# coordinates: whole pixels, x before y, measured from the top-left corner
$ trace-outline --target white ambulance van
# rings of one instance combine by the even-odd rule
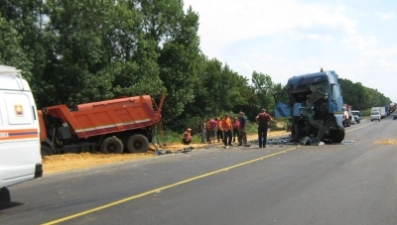
[[[39,129],[39,125],[36,108],[35,101],[28,83],[21,75],[20,71],[13,67],[0,65],[0,202],[10,202],[10,195],[7,187],[23,182],[37,178],[42,176],[42,165],[40,149]]]

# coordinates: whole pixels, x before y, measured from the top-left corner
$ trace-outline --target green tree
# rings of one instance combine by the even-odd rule
[[[342,90],[343,97],[346,104],[353,106],[354,109],[361,110],[367,109],[378,106],[383,106],[387,105],[391,103],[390,98],[386,97],[381,93],[377,90],[363,86],[360,82],[354,83],[350,80],[346,79],[342,79],[338,79],[341,86]]]
[[[149,37],[145,32],[145,26],[147,18],[144,10],[140,1],[121,0],[117,2],[116,7],[109,13],[110,25],[111,28],[107,36],[106,42],[109,43],[110,63],[108,70],[110,74],[113,70],[114,81],[112,83],[114,95],[134,95],[149,94],[157,96],[165,92],[165,88],[159,76],[160,72],[160,68],[157,61],[159,56],[158,41]]]
[[[32,64],[24,50],[21,46],[22,36],[18,32],[13,26],[13,22],[8,21],[2,17],[0,13],[0,50],[1,48],[0,55],[0,64],[9,66],[13,66],[23,71],[26,78],[29,80],[33,77],[31,77],[30,69],[32,68]]]
[[[71,106],[80,103],[102,99],[112,96],[111,89],[111,83],[114,77],[105,72],[101,71],[107,67],[111,57],[108,53],[106,46],[106,38],[109,31],[108,14],[114,7],[114,1],[108,0],[99,1],[85,0],[80,1],[74,0],[69,1],[53,0],[46,1],[45,10],[49,20],[45,27],[48,33],[47,40],[52,43],[51,50],[47,52],[49,64],[45,67],[45,74],[41,77],[47,82],[42,86],[48,90],[44,92],[52,94],[53,98],[45,104],[52,104],[67,103]]]
[[[258,98],[258,102],[259,104],[257,107],[259,111],[260,108],[264,108],[267,109],[267,112],[271,112],[275,104],[273,96],[274,94],[274,84],[270,76],[266,74],[260,73],[254,71],[252,75],[252,84],[256,94]]]
[[[36,101],[42,98],[46,98],[48,93],[42,93],[43,87],[42,76],[45,70],[45,67],[47,63],[46,51],[49,51],[48,42],[45,41],[43,27],[44,22],[43,9],[43,0],[15,0],[11,1],[7,0],[0,0],[0,13],[7,22],[12,22],[12,26],[16,31],[15,37],[18,39],[20,52],[18,52],[19,56],[16,60],[19,62],[11,63],[22,70],[23,74],[28,80],[35,94]],[[8,46],[7,46],[1,51],[16,50]]]
[[[178,116],[183,114],[187,105],[194,102],[195,95],[194,91],[194,87],[198,86],[199,80],[199,71],[200,59],[199,40],[197,35],[198,29],[198,16],[190,10],[184,15],[182,5],[180,1],[169,1],[169,4],[165,7],[164,3],[157,3],[166,9],[160,15],[156,17],[161,19],[158,23],[158,30],[148,29],[153,33],[157,35],[163,32],[163,37],[159,40],[159,44],[163,42],[162,47],[159,52],[160,56],[158,62],[160,69],[160,77],[167,89],[167,100],[165,104],[164,117],[167,118],[166,122],[174,123]],[[154,1],[161,2],[163,1]]]

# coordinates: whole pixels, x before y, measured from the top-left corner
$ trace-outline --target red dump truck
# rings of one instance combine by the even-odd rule
[[[95,151],[99,151],[103,153],[144,152],[148,150],[150,141],[152,143],[152,134],[156,125],[159,125],[161,121],[161,111],[165,97],[164,93],[158,105],[155,102],[149,95],[134,96],[77,105],[73,110],[64,105],[50,106],[38,111],[42,155],[48,155],[72,152]]]

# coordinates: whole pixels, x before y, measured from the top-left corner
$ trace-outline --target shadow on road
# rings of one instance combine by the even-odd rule
[[[8,202],[4,203],[0,202],[0,211],[11,208],[23,205],[23,203],[13,202]]]

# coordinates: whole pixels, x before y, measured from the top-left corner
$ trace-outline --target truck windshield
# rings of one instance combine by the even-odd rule
[[[332,87],[332,93],[333,91],[332,95],[333,93],[332,99],[335,100],[339,97],[340,97],[341,93],[340,90],[340,86],[337,84],[333,84]]]

